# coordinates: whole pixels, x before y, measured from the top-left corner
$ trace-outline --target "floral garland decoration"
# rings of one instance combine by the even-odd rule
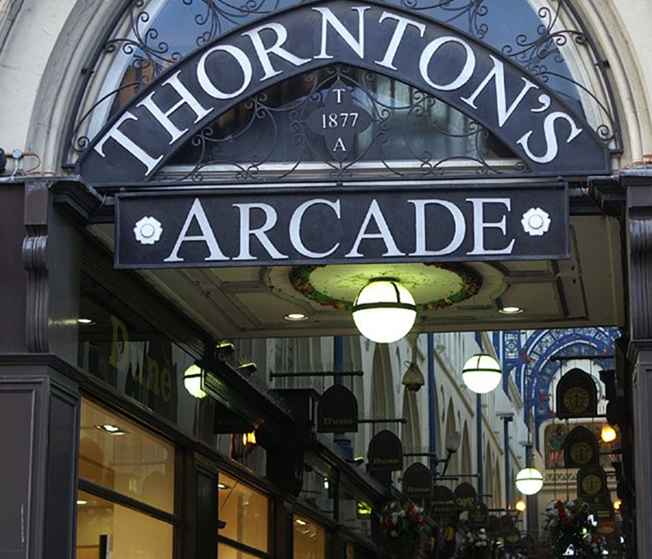
[[[580,500],[571,500],[565,502],[559,501],[551,502],[546,510],[545,528],[548,533],[556,557],[563,557],[571,547],[575,557],[595,558],[603,557],[603,553],[607,548],[607,541],[596,533],[598,523],[596,517],[592,514],[588,504]]]
[[[421,547],[431,540],[434,524],[430,518],[424,514],[424,510],[411,502],[392,501],[385,506],[382,511],[380,525],[383,532],[383,538],[387,548],[396,556],[412,559]]]

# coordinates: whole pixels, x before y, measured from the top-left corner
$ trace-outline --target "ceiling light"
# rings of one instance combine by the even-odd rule
[[[102,431],[111,435],[116,436],[125,435],[126,431],[117,426],[113,424],[108,423],[106,424],[96,425],[96,428]]]
[[[620,511],[620,510],[622,506],[622,500],[619,498],[617,498],[613,503],[613,507],[615,511]]]
[[[301,526],[305,526],[309,523],[301,519],[297,518],[295,519],[295,523]]]
[[[202,370],[198,365],[194,364],[189,366],[184,373],[184,387],[192,396],[198,399],[204,398],[207,394],[201,389],[202,379]]]
[[[479,394],[483,394],[493,391],[500,384],[502,377],[502,371],[498,362],[490,354],[476,354],[467,361],[463,368],[462,375],[465,385],[472,391]]]
[[[225,490],[230,488],[229,486],[223,483],[219,482],[218,482],[217,486],[219,490]]]
[[[541,473],[534,468],[525,468],[519,472],[516,478],[516,487],[523,495],[536,495],[543,487],[543,477]]]
[[[519,314],[523,312],[523,308],[516,306],[505,306],[498,310],[502,314],[508,315],[512,315]]]
[[[613,426],[612,427],[609,423],[605,423],[601,430],[601,440],[606,443],[611,443],[617,439],[617,433]]]
[[[409,291],[394,278],[374,278],[360,291],[354,303],[353,310],[353,319],[357,328],[363,336],[376,343],[390,343],[398,341],[409,333],[416,321],[416,306],[413,298]]]
[[[76,501],[76,504],[82,506],[88,504],[88,501],[79,499],[79,500]]]
[[[77,321],[78,324],[83,325],[90,325],[94,323],[92,319],[86,318],[78,318]]]
[[[308,319],[307,315],[303,313],[289,313],[284,316],[285,321],[286,320],[292,322],[297,322],[304,321]]]
[[[526,504],[524,500],[523,499],[519,499],[516,503],[515,505],[515,509],[519,512],[524,512],[526,509]]]

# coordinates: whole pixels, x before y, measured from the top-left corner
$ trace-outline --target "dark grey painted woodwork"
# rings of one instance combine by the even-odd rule
[[[23,216],[24,198],[23,184],[3,185],[0,195],[0,209],[1,213],[0,226],[0,307],[3,311],[0,315],[0,352],[17,352],[25,350],[25,314],[26,296],[25,271],[23,267],[21,246],[24,238]]]
[[[50,369],[40,367],[28,368],[11,367],[0,373],[0,422],[4,427],[0,433],[0,441],[3,451],[3,479],[8,482],[3,486],[3,497],[0,501],[0,556],[12,559],[70,558],[74,557],[74,511],[76,492],[76,473],[79,401],[75,386]]]
[[[196,553],[190,556],[211,559],[217,558],[217,537],[218,503],[217,473],[213,465],[208,461],[197,455],[193,475],[195,481],[194,485],[195,505],[193,514],[195,520],[194,524],[195,530],[194,539]]]
[[[49,183],[44,180],[25,183],[25,200],[24,213],[25,235],[23,242],[23,262],[27,275],[26,287],[25,330],[27,349],[31,352],[45,352],[49,351],[48,338],[48,310],[49,297],[47,259],[48,237],[48,193]]]

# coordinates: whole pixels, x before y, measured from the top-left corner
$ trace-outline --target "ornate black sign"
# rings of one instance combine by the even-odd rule
[[[571,431],[567,436],[564,442],[564,466],[567,468],[581,468],[590,464],[599,465],[599,445],[594,433],[585,427],[579,426]]]
[[[609,173],[608,149],[584,118],[538,79],[512,61],[474,39],[440,23],[386,5],[340,0],[299,5],[238,29],[206,45],[167,70],[109,122],[88,147],[79,161],[78,173],[91,184],[140,183],[151,179],[179,147],[228,110],[272,85],[313,70],[338,63],[379,73],[403,82],[442,100],[490,130],[523,161],[531,176],[550,176]],[[339,103],[336,89],[332,89],[324,109],[313,114],[311,128],[324,134],[335,162],[344,158],[348,138],[364,129],[367,118],[350,100]]]
[[[587,373],[579,369],[575,368],[563,375],[556,388],[557,418],[580,418],[593,417],[597,416],[597,389],[593,378]]]
[[[452,519],[457,518],[458,510],[454,493],[447,487],[439,485],[435,485],[432,492],[431,507],[432,516],[438,519]]]
[[[368,467],[370,471],[382,471],[389,472],[402,470],[403,466],[403,452],[401,440],[395,434],[388,430],[383,430],[374,436],[369,443],[368,452]]]
[[[319,400],[317,416],[317,430],[321,433],[348,433],[357,432],[358,422],[358,403],[353,393],[343,385],[335,384],[323,393]]]
[[[402,491],[407,497],[415,501],[422,501],[429,500],[432,494],[433,480],[433,476],[431,470],[422,463],[414,463],[405,470],[402,480]]]
[[[457,506],[461,509],[468,510],[472,510],[476,505],[478,499],[476,490],[472,485],[466,482],[463,482],[457,486],[454,492]]]
[[[403,189],[391,191],[348,188],[343,192],[286,189],[255,191],[192,193],[178,191],[161,194],[125,194],[117,196],[115,264],[119,268],[208,267],[334,263],[491,260],[561,258],[568,254],[568,211],[565,187],[558,184],[544,185],[527,183],[490,189],[464,185],[463,189]]]
[[[577,475],[577,494],[579,499],[591,505],[591,510],[601,519],[613,518],[613,509],[607,482],[607,477],[603,468],[598,465],[589,465],[580,469]]]

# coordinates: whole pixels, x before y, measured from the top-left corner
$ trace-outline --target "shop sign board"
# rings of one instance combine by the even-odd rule
[[[333,433],[340,434],[357,432],[358,428],[358,404],[354,394],[349,389],[342,385],[336,384],[325,391],[321,396],[319,400],[317,412],[317,431],[321,433]]]
[[[390,189],[353,187],[334,190],[293,188],[189,191],[182,190],[153,193],[124,193],[116,196],[116,240],[115,263],[117,268],[158,268],[365,263],[557,259],[569,256],[568,230],[569,214],[566,187],[563,183],[531,183],[494,185],[467,184],[444,188],[403,187]]]
[[[457,518],[458,510],[454,493],[447,487],[440,485],[435,485],[432,492],[431,509],[431,514],[436,518]]]
[[[334,1],[305,4],[281,11],[213,40],[166,70],[123,109],[117,112],[81,155],[77,170],[83,179],[93,185],[124,182],[141,183],[151,180],[171,156],[197,133],[238,104],[253,97],[273,85],[302,74],[334,64],[357,67],[401,81],[431,95],[462,112],[492,132],[522,161],[533,176],[569,176],[610,172],[608,147],[582,115],[546,84],[506,56],[458,30],[406,10],[374,2]],[[326,133],[334,161],[344,150],[350,126],[364,127],[365,122],[336,107],[308,125]]]
[[[600,458],[600,451],[599,444],[594,432],[581,425],[574,428],[567,436],[564,442],[564,467],[569,468],[581,468],[588,465],[598,465]]]
[[[556,390],[557,417],[565,419],[570,418],[584,418],[597,416],[597,388],[594,380],[588,373],[578,368],[574,368],[563,375],[558,384]]]
[[[368,467],[370,471],[382,471],[389,472],[402,470],[403,466],[403,450],[401,440],[395,434],[388,430],[383,430],[378,433],[371,439],[368,449]]]
[[[473,510],[478,500],[477,493],[474,487],[465,481],[457,486],[454,492],[457,506],[463,510]]]
[[[402,491],[407,497],[413,500],[422,502],[431,498],[433,483],[433,475],[431,470],[422,463],[418,462],[409,466],[404,472],[402,480]]]

